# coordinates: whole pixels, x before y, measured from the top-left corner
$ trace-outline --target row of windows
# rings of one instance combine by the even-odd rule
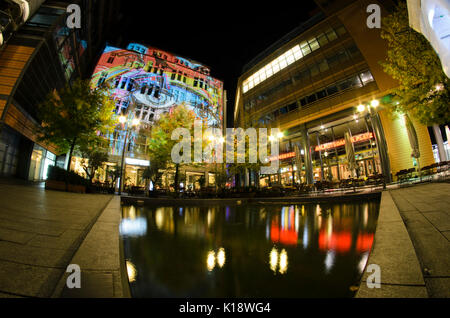
[[[297,61],[328,43],[334,40],[339,36],[343,35],[346,31],[344,27],[341,26],[334,29],[330,28],[317,36],[304,41],[290,49],[274,60],[263,67],[253,74],[243,82],[243,93],[245,93],[265,80],[283,69],[289,65]]]
[[[352,45],[346,48],[343,48],[322,60],[314,64],[305,67],[292,75],[292,77],[279,83],[275,86],[250,99],[244,103],[244,109],[249,110],[257,106],[278,92],[297,81],[306,80],[330,69],[360,54],[359,50],[357,49],[356,45]]]
[[[323,88],[313,93],[303,97],[296,101],[288,105],[282,107],[268,114],[261,116],[257,122],[261,125],[266,125],[277,118],[279,116],[298,109],[299,108],[304,109],[309,107],[308,104],[311,104],[326,97],[331,96],[340,92],[344,91],[348,89],[358,88],[368,84],[374,80],[371,72],[367,70],[345,79]],[[256,125],[256,121],[252,124]]]

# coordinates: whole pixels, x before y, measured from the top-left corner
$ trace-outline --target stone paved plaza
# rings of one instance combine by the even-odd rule
[[[52,191],[47,191],[42,187],[25,184],[8,184],[3,179],[0,186],[0,297],[51,297],[64,274],[67,267],[95,222],[98,218],[113,196],[109,195],[89,195]]]
[[[422,270],[429,297],[450,297],[450,187],[450,183],[432,183],[413,186],[390,191],[393,199],[405,224],[413,245]]]

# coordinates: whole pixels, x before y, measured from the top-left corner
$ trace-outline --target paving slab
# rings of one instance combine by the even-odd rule
[[[423,273],[428,293],[430,297],[449,297],[450,279],[450,183],[441,182],[441,183],[420,184],[412,187],[393,190],[389,191],[399,209],[419,260]]]
[[[415,286],[393,285],[381,285],[381,288],[377,289],[378,288],[369,289],[364,283],[358,292],[358,298],[426,298],[428,297],[426,288],[422,286]]]
[[[366,283],[372,273],[365,271],[363,275],[359,289],[355,297],[360,298],[399,297],[427,297],[427,292],[420,265],[410,238],[404,224],[396,205],[393,200],[391,195],[388,191],[384,191],[381,198],[379,215],[373,245],[366,265],[375,264],[380,267],[381,288],[369,288]]]
[[[448,277],[446,278],[425,278],[425,279],[427,286],[430,286],[429,291],[430,289],[430,297],[437,298],[450,298],[450,278]]]
[[[49,297],[53,295],[55,289],[70,261],[90,229],[113,196],[109,195],[76,194],[49,190],[28,184],[15,184],[13,179],[0,179],[0,186],[0,249],[0,297],[11,295],[27,297]]]
[[[70,289],[65,286],[68,274],[65,274],[59,283],[57,289],[61,290],[59,295],[56,290],[53,297],[82,298],[124,297],[126,295],[123,275],[125,275],[121,262],[119,228],[121,217],[121,205],[119,197],[114,197],[98,219],[70,262],[70,263],[79,265],[81,270],[81,289]]]

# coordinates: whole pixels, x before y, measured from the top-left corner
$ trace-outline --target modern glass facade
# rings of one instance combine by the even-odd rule
[[[0,176],[12,176],[35,181],[46,179],[48,165],[56,163],[55,155],[65,155],[58,152],[57,148],[51,145],[38,142],[35,128],[40,124],[36,109],[38,104],[42,102],[51,91],[60,89],[78,77],[83,77],[92,63],[92,56],[97,54],[96,50],[106,34],[98,34],[98,30],[90,32],[89,25],[93,11],[99,14],[94,18],[100,23],[105,21],[115,15],[100,14],[117,9],[117,0],[108,2],[108,10],[94,10],[98,7],[107,7],[104,1],[95,2],[84,0],[69,2],[79,4],[83,12],[81,29],[71,29],[66,26],[67,15],[66,7],[69,3],[53,1],[27,1],[32,8],[27,18],[22,19],[19,11],[17,16],[20,21],[18,30],[9,33],[0,47]],[[2,25],[10,20],[0,20]],[[2,4],[2,10],[4,5],[14,5],[8,3]]]
[[[342,1],[339,10],[328,10],[313,17],[260,55],[244,68],[244,72],[239,79],[235,104],[235,127],[264,127],[281,129],[284,135],[280,142],[280,168],[278,173],[270,176],[261,176],[260,185],[280,184],[284,185],[328,183],[333,187],[343,186],[352,177],[366,184],[374,180],[392,181],[399,170],[419,166],[415,161],[402,154],[408,152],[409,142],[402,139],[402,143],[396,142],[406,134],[406,129],[400,122],[389,117],[380,105],[390,101],[390,94],[397,83],[384,73],[379,63],[386,58],[386,46],[380,36],[379,29],[360,29],[365,26],[366,12],[354,1]],[[422,138],[420,142],[422,165],[434,163],[430,139],[425,126],[415,121],[415,126]],[[356,169],[349,169],[345,140],[346,132],[350,136],[354,150]],[[301,149],[301,168],[297,163],[295,156],[295,145]],[[248,185],[258,185],[258,180],[250,172]],[[380,3],[383,11],[387,14],[385,7]]]

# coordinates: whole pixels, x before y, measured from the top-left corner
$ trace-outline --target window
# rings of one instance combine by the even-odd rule
[[[126,84],[127,80],[126,78],[123,78],[120,86],[120,89],[124,89]]]
[[[304,56],[310,53],[311,51],[311,50],[307,42],[305,41],[300,44],[301,50],[303,54],[303,56]]]
[[[288,107],[288,111],[290,112],[295,110],[298,109],[298,106],[296,102],[293,103],[287,106]]]
[[[310,72],[311,72],[311,76],[315,76],[315,75],[319,74],[319,69],[317,65],[315,63],[313,66],[312,64],[309,68]]]
[[[321,47],[328,43],[328,40],[325,34],[324,35],[323,33],[319,35],[317,39],[318,39],[319,44]]]
[[[317,98],[320,99],[325,98],[327,95],[325,88],[324,90],[319,91],[315,94],[317,94]]]
[[[326,31],[326,35],[328,39],[330,42],[338,38],[337,37],[337,36],[333,29],[332,30],[331,28]]]
[[[193,86],[196,87],[197,87],[198,83],[198,77],[194,77],[194,81]]]
[[[142,86],[140,90],[141,95],[142,94],[145,94],[146,86]]]
[[[324,72],[329,69],[328,63],[327,62],[325,58],[324,61],[323,59],[320,63],[319,61],[319,68],[320,72]]]
[[[341,36],[346,33],[346,31],[344,27],[345,26],[338,26],[340,27],[336,28],[336,33],[339,35],[337,36]]]
[[[172,73],[171,76],[171,80],[175,80],[176,74],[177,73]]]
[[[307,101],[308,103],[312,103],[312,102],[316,101],[317,97],[316,99],[316,94],[312,94],[307,97]]]
[[[283,106],[280,110],[280,114],[284,114],[288,113],[288,108],[286,105],[284,108]]]
[[[365,85],[370,82],[373,81],[374,81],[374,79],[370,71],[368,71],[361,73],[360,76],[362,83]]]
[[[148,87],[147,95],[151,95],[153,90],[153,85],[150,85],[149,89]]]
[[[180,81],[181,81],[182,74],[180,73],[182,72],[178,73],[177,80]]]
[[[353,45],[347,48],[347,50],[348,54],[353,57],[359,55],[360,53],[358,49],[355,45]]]
[[[301,106],[305,106],[308,102],[307,103],[307,98],[305,98],[307,97],[303,98],[300,100]]]
[[[338,92],[338,90],[337,86],[334,85],[332,86],[327,87],[327,94],[330,95],[334,94]]]
[[[308,40],[309,45],[312,51],[314,51],[320,48],[319,44],[316,38],[313,38]]]
[[[114,56],[110,56],[107,61],[107,63],[112,64],[114,61],[115,57]]]

